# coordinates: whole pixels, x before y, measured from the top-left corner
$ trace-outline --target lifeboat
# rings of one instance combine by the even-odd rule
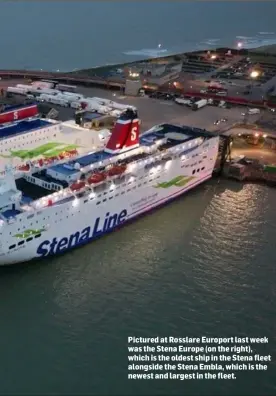
[[[126,170],[127,166],[125,165],[114,165],[113,167],[112,165],[112,169],[111,167],[108,172],[108,176],[115,176],[123,174]]]
[[[39,159],[38,162],[39,167],[41,167],[45,164],[44,163],[43,159]]]
[[[54,162],[58,160],[60,158],[58,156],[54,156],[49,158],[51,162]]]
[[[43,160],[43,164],[46,165],[48,165],[52,162],[50,158],[47,158]]]
[[[23,171],[28,172],[30,169],[30,165],[29,164],[25,164],[18,167],[19,172],[20,171]]]
[[[74,183],[70,186],[71,191],[77,191],[85,187],[85,182],[83,181],[79,181]]]
[[[52,206],[53,204],[53,202],[50,198],[47,203],[48,206]]]
[[[66,157],[65,156],[62,152],[61,154],[59,154],[58,158],[60,159],[58,160],[62,160]]]
[[[78,153],[79,152],[75,149],[67,151],[68,154],[71,155],[77,155]]]
[[[88,184],[95,184],[101,182],[106,179],[106,174],[102,172],[101,173],[99,172],[100,173],[95,173],[88,178],[87,181]]]

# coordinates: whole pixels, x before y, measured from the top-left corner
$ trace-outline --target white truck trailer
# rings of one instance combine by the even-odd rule
[[[49,95],[48,102],[54,104],[65,107],[69,107],[69,103],[67,99],[66,101],[66,98],[62,98],[57,95]]]
[[[191,100],[189,99],[180,98],[176,98],[175,100],[175,104],[176,103],[180,105],[189,105],[191,104]]]
[[[26,90],[22,88],[16,87],[8,87],[7,90],[7,92],[13,94],[26,95]]]
[[[50,89],[54,88],[54,82],[46,81],[36,81],[32,83],[32,86],[35,88],[46,89]]]
[[[61,91],[71,92],[73,92],[71,93],[76,92],[77,88],[77,86],[70,85],[64,84],[58,84],[56,85],[56,89],[57,89]]]
[[[193,104],[192,109],[193,110],[197,110],[204,107],[208,104],[208,100],[206,99],[202,99],[198,101]]]
[[[248,112],[248,114],[252,115],[256,114],[260,114],[260,109],[256,108],[252,108],[254,109],[249,109]]]
[[[80,109],[82,108],[81,103],[80,101],[73,101],[69,102],[71,108],[76,109]]]

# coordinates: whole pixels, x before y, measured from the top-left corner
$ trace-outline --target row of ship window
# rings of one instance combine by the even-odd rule
[[[46,189],[58,191],[62,188],[61,186],[54,183],[51,183],[43,182],[42,181],[41,186]],[[35,183],[36,185],[36,179],[33,177],[26,177],[26,180],[30,182],[31,183]],[[40,180],[41,182],[41,179],[37,179]]]
[[[25,144],[28,145],[32,143],[38,142],[42,140],[49,139],[48,130],[43,130],[45,131],[40,131],[40,132],[35,134],[35,137],[40,134],[43,134],[44,136],[34,140],[26,142],[19,142],[25,139],[29,139],[29,136],[27,135],[20,135],[19,137],[13,138],[13,141],[11,142],[14,144],[18,142],[18,144],[19,145],[12,147],[14,148],[18,148],[25,145]],[[5,139],[1,141],[0,140],[0,145],[2,146],[11,143],[10,139]],[[56,137],[56,134],[54,134],[53,137]],[[9,149],[5,149],[6,152]]]
[[[108,198],[111,199],[110,200],[121,195],[125,194],[125,192],[128,192],[133,189],[133,190],[137,188],[134,186],[130,188],[114,195]],[[137,185],[139,186],[136,187],[139,187],[143,184],[147,184],[147,183],[159,178],[160,178],[160,175],[157,176],[148,180],[143,183]],[[97,197],[98,198],[102,197],[104,194],[104,196],[111,192],[112,191],[107,191],[100,194],[98,194]],[[117,187],[126,187],[132,183],[133,182],[127,182],[129,183],[125,183]],[[99,201],[95,204],[98,205],[102,202],[106,202],[107,198],[105,198],[101,201]],[[27,219],[30,219],[34,217],[34,214],[30,214],[32,215],[27,216]],[[28,225],[28,227],[34,226],[35,224],[33,222]],[[83,203],[88,203],[88,199],[85,199]],[[57,215],[62,213],[62,211],[58,213],[56,211],[55,215],[57,216]],[[90,197],[92,198],[89,198],[90,201],[95,199],[95,197]],[[21,231],[21,228],[18,228],[18,232]],[[143,179],[143,176],[138,179],[139,180]],[[46,218],[46,217],[42,218],[45,222]],[[75,212],[70,215],[73,215],[78,212]],[[37,219],[36,223],[37,225],[39,222]],[[66,210],[70,210],[69,206]],[[49,215],[47,219],[51,219]],[[19,219],[20,222],[23,219]],[[11,235],[12,232],[8,233]],[[70,216],[66,216],[67,218]],[[26,227],[24,227],[23,231]]]
[[[24,143],[18,143],[18,145],[14,146],[12,146],[13,149],[17,149],[20,148],[26,144],[26,146],[27,146],[32,143],[37,143],[35,142],[43,141],[47,139],[48,141],[48,137],[46,135],[45,137],[39,138],[33,141]],[[3,149],[1,150],[3,151],[10,151],[10,148],[5,148]]]
[[[37,234],[33,237],[29,237],[24,240],[19,241],[17,244],[12,244],[14,245],[9,246],[9,250],[11,250],[18,246],[24,245],[23,244],[31,241],[35,238],[37,238],[41,237],[41,236],[40,232],[39,234]]]
[[[116,194],[109,197],[108,198],[110,200],[120,195],[124,195],[125,193],[135,189],[141,187],[141,186],[160,178],[160,174],[148,180],[121,192],[122,193],[116,193]],[[205,167],[200,168],[192,170],[192,174],[194,174],[197,172],[204,171]],[[96,202],[96,206],[107,201],[107,197],[102,200]],[[200,162],[190,165],[182,166],[182,168],[185,167],[195,166],[196,165],[203,162],[204,161],[198,161]],[[99,198],[103,196],[101,195],[107,195],[107,194],[112,191],[107,191],[102,194],[100,194],[96,197]],[[95,199],[95,197],[92,197],[84,200],[84,203],[88,203],[87,202]],[[131,184],[133,182],[128,182],[126,185],[126,183],[119,186],[117,187],[126,187],[126,186]],[[31,218],[35,215],[33,213],[32,215],[28,216],[28,218]],[[72,213],[73,216],[76,213],[80,213],[80,211]],[[143,176],[136,180],[140,180],[144,178]],[[31,222],[29,226],[33,226],[33,222],[32,224]],[[67,210],[71,209],[68,206]],[[57,211],[56,213],[56,217],[58,215]],[[65,217],[69,218],[69,215]],[[47,218],[43,218],[44,221]],[[36,222],[38,225],[38,220]],[[20,228],[17,230],[20,231]],[[48,216],[49,220],[50,216]],[[19,220],[22,221],[22,219]],[[10,234],[11,236],[11,231]]]
[[[142,182],[136,186],[133,186],[127,189],[120,192],[118,192],[114,195],[104,198],[100,201],[98,201],[97,200],[96,205],[101,205],[99,204],[107,202],[107,200],[111,200],[114,198],[118,197],[119,195],[123,195],[127,192],[129,192],[136,189],[137,188],[141,187],[142,185],[146,185],[147,183],[160,178],[160,175],[157,176],[157,177],[149,179],[148,181]],[[95,197],[91,197],[89,198],[84,200],[83,203],[86,203],[95,199]],[[102,193],[104,194],[100,194],[96,197],[99,198],[103,196],[101,195],[106,195],[109,193],[107,192]],[[71,213],[71,216],[76,214],[81,212],[80,211],[79,209],[79,211]],[[126,184],[123,184],[122,187],[126,187]],[[65,218],[69,218],[68,214]],[[57,220],[54,222],[56,223],[59,221]],[[131,184],[131,182],[127,183],[130,184]],[[143,177],[139,178],[142,179]],[[58,220],[61,221],[62,219]],[[69,207],[68,210],[70,209]]]

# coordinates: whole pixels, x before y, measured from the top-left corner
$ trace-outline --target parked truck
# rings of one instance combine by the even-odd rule
[[[79,94],[63,91],[58,93],[60,94],[58,95],[62,95],[62,97],[66,97],[69,100],[76,100],[74,101],[82,99],[85,97],[81,94]]]
[[[208,104],[208,100],[206,99],[202,99],[198,101],[193,104],[192,109],[193,111],[194,109],[194,111],[199,109],[207,105]]]
[[[252,108],[254,109],[250,109],[248,110],[248,114],[252,115],[255,114],[260,114],[260,109],[256,108]]]
[[[260,114],[260,109],[256,108],[252,108],[254,109],[250,109],[246,112],[241,113],[242,116],[246,116],[247,114],[249,115]]]
[[[64,84],[57,84],[55,88],[61,91],[71,92],[73,92],[71,93],[76,92],[77,88],[76,86]]]
[[[175,104],[176,103],[180,105],[189,105],[191,104],[191,100],[189,99],[180,98],[176,98],[175,100]]]
[[[26,93],[25,89],[17,87],[8,87],[7,89],[7,93],[10,94],[12,94],[25,95]]]

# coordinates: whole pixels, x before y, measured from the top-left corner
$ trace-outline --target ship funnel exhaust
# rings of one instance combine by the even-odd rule
[[[106,152],[116,154],[130,150],[139,146],[140,121],[137,116],[137,111],[130,108],[123,112],[120,117],[117,121],[113,129],[112,134],[106,146],[105,150]]]

